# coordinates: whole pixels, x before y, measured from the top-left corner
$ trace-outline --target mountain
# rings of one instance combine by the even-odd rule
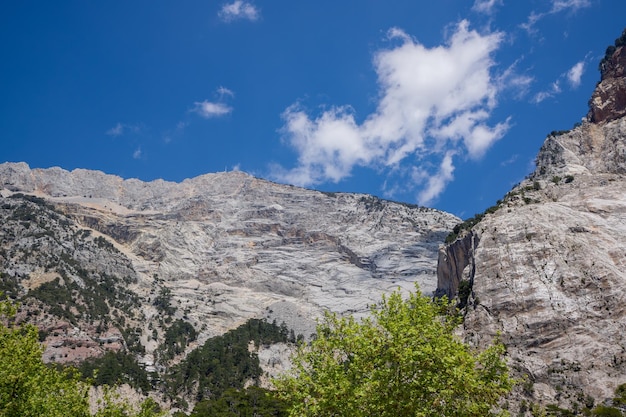
[[[481,347],[498,334],[506,346],[510,363],[521,382],[510,400],[524,411],[533,404],[552,405],[553,409],[581,410],[592,403],[609,403],[617,386],[626,383],[626,68],[626,30],[600,64],[601,80],[591,97],[589,113],[582,122],[569,131],[552,132],[545,141],[536,159],[536,170],[483,215],[455,228],[458,239],[440,250],[437,293],[459,297],[465,316],[462,333],[468,342]]]
[[[46,346],[45,361],[72,363],[104,355],[105,351],[130,352],[150,371],[162,373],[210,338],[232,330],[254,318],[285,325],[293,334],[308,338],[315,330],[315,320],[325,309],[341,313],[366,314],[369,305],[398,286],[411,291],[417,281],[425,293],[435,290],[438,245],[460,219],[436,210],[378,199],[369,195],[319,192],[265,181],[237,171],[204,175],[178,183],[162,181],[144,182],[81,169],[69,172],[59,168],[31,169],[24,163],[0,164],[0,290],[22,302],[21,319],[35,323]],[[259,353],[267,363],[281,362],[272,352]],[[185,330],[189,336],[173,343],[169,335]]]
[[[177,183],[160,180],[144,182],[87,170],[32,169],[25,163],[0,163],[0,291],[22,303],[17,319],[38,325],[46,362],[78,364],[118,355],[126,374],[142,374],[134,379],[140,389],[150,390],[150,380],[185,385],[183,394],[192,402],[202,398],[210,382],[184,380],[198,370],[187,359],[204,361],[203,354],[244,332],[272,342],[243,345],[243,357],[253,350],[267,375],[282,371],[290,346],[275,341],[312,337],[316,318],[326,310],[361,316],[384,294],[398,287],[411,291],[416,281],[424,292],[456,298],[464,318],[459,334],[478,349],[499,337],[507,348],[507,359],[519,382],[505,404],[518,415],[536,415],[537,407],[546,407],[555,415],[574,415],[597,404],[611,405],[615,390],[626,381],[626,30],[600,63],[601,78],[589,102],[589,113],[570,130],[550,133],[536,157],[536,170],[484,213],[461,223],[457,217],[437,210],[383,200],[364,194],[324,193],[265,181],[238,171],[209,174]]]

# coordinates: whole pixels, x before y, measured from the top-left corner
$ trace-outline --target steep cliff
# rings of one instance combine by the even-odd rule
[[[616,46],[603,64],[602,79],[592,97],[588,118],[571,131],[550,135],[538,153],[536,171],[504,197],[497,210],[485,216],[466,236],[442,250],[439,260],[438,293],[456,296],[459,281],[472,280],[466,292],[467,302],[462,333],[467,340],[480,346],[500,333],[513,368],[522,381],[510,399],[518,405],[524,403],[556,404],[573,410],[610,399],[616,387],[626,382],[626,173],[626,109],[623,95],[625,82],[624,46]],[[469,238],[477,245],[467,244]]]

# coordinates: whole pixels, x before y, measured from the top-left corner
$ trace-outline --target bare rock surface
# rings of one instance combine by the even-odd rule
[[[504,197],[496,211],[487,215],[470,231],[440,252],[438,291],[444,295],[466,297],[465,319],[461,333],[470,343],[484,347],[498,334],[507,347],[508,358],[514,372],[522,381],[510,399],[519,405],[521,401],[558,405],[570,409],[581,409],[593,399],[596,404],[611,400],[616,387],[626,382],[626,120],[619,101],[620,89],[604,86],[600,83],[592,101],[592,117],[574,129],[549,136],[538,154],[536,171]],[[607,116],[599,117],[599,108],[593,100],[601,96],[605,87],[615,95],[604,101]],[[620,46],[609,64],[612,76],[624,62],[624,52]],[[614,82],[623,83],[624,71],[618,80],[611,78]],[[469,289],[464,295],[459,292],[461,287]]]
[[[378,301],[383,293],[399,288],[412,290],[416,281],[425,293],[431,293],[436,287],[437,247],[459,219],[441,211],[382,200],[369,195],[320,192],[268,182],[240,172],[209,174],[180,182],[126,180],[99,172],[79,169],[69,172],[59,168],[31,169],[24,163],[0,164],[0,192],[7,205],[6,216],[11,217],[17,208],[16,197],[22,193],[41,199],[66,226],[54,231],[57,259],[71,259],[70,264],[92,263],[91,275],[100,270],[116,277],[115,288],[126,288],[138,297],[138,304],[126,313],[125,330],[135,332],[145,350],[145,363],[151,366],[162,335],[162,311],[154,305],[160,293],[166,294],[175,318],[191,323],[200,332],[197,343],[188,346],[187,351],[207,339],[243,324],[247,319],[264,317],[281,324],[308,338],[315,328],[315,321],[325,309],[343,313],[366,314],[369,305]],[[29,229],[20,230],[29,236],[23,245],[11,237],[12,230],[23,226],[19,219],[3,232],[4,270],[12,277],[18,277],[20,294],[27,295],[35,283],[53,279],[63,271],[68,281],[80,283],[82,271],[63,266],[47,267],[36,250],[29,259],[19,255],[29,247],[38,247],[43,237]],[[87,250],[100,244],[100,253]],[[104,337],[105,328],[100,331],[94,338]]]

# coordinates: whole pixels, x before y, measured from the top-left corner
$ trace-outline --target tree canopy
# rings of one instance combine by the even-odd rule
[[[360,320],[328,313],[317,327],[317,338],[308,345],[301,345],[293,360],[293,370],[273,381],[279,396],[288,402],[291,416],[394,416],[472,416],[481,417],[498,414],[494,411],[498,400],[512,388],[513,383],[504,360],[504,346],[497,340],[483,352],[476,352],[454,335],[454,329],[459,323],[458,314],[448,314],[454,309],[446,299],[432,301],[417,290],[404,300],[398,290],[371,309],[371,317]]]

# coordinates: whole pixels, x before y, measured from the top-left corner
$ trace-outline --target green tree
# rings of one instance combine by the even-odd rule
[[[251,386],[242,390],[231,388],[224,391],[220,397],[207,399],[201,401],[196,404],[190,417],[284,417],[288,415],[286,411],[284,402],[277,398],[274,393],[259,387]]]
[[[294,357],[292,370],[273,381],[279,396],[288,402],[291,416],[396,416],[492,416],[498,400],[512,388],[513,382],[503,359],[504,347],[498,340],[483,352],[475,352],[452,334],[459,321],[458,314],[446,314],[453,310],[447,300],[434,301],[420,293],[418,289],[404,301],[399,291],[394,292],[371,310],[371,317],[359,321],[351,317],[343,318],[329,312],[318,326],[316,339],[308,346],[302,345]]]
[[[58,417],[71,415],[79,417],[88,415],[88,401],[87,397],[88,385],[80,383],[70,369],[60,372],[53,368],[47,367],[42,360],[42,349],[38,340],[38,332],[35,326],[29,325],[16,326],[11,324],[17,308],[7,301],[1,301],[0,306],[0,417],[18,417],[43,416]]]
[[[36,327],[28,324],[16,325],[13,320],[16,312],[16,306],[8,301],[0,301],[0,417],[85,417],[90,416],[88,396],[89,384],[80,381],[78,372],[70,367],[61,371],[43,363],[42,356],[43,350],[38,339],[38,331]],[[94,416],[101,417],[153,417],[159,415],[157,406],[153,401],[147,400],[135,407],[114,399],[112,395],[107,395]]]

